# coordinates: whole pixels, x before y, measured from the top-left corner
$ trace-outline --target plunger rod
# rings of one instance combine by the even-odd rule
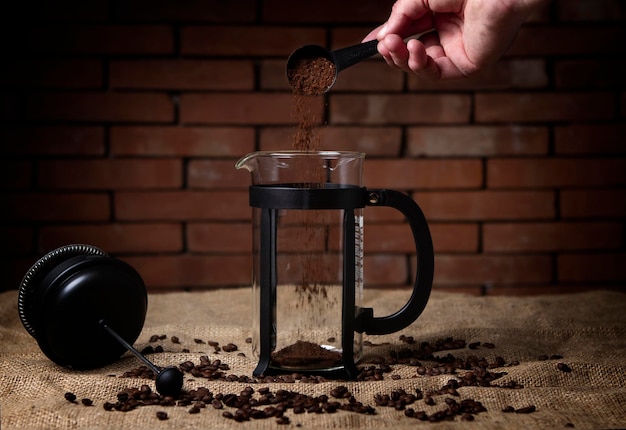
[[[100,320],[100,326],[118,342],[139,359],[143,362],[157,375],[162,371],[157,367],[142,354],[131,345],[117,333],[113,329],[108,326],[104,320]]]

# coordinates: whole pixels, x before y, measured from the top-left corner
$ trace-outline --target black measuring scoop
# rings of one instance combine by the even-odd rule
[[[295,50],[288,58],[286,69],[288,82],[296,94],[321,95],[332,88],[339,72],[378,53],[377,47],[379,42],[376,38],[370,41],[331,51],[319,45],[305,45]],[[423,35],[436,30],[430,29],[418,34],[405,38],[405,43],[411,39],[418,39]]]
[[[328,91],[334,84],[339,72],[365,59],[377,54],[377,50],[378,40],[375,39],[370,41],[332,51],[318,45],[305,45],[295,50],[289,57],[287,61],[287,77],[290,84],[296,93],[311,95],[319,95]],[[320,62],[329,68],[322,75],[315,86],[312,85],[308,86],[308,90],[303,90],[301,78],[302,74],[307,72],[314,61]],[[317,74],[317,69],[313,71]]]

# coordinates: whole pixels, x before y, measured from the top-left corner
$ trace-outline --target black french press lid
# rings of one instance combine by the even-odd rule
[[[23,326],[37,341],[41,349],[47,357],[57,364],[77,369],[87,369],[99,367],[116,361],[127,349],[101,328],[102,320],[130,344],[134,343],[143,328],[147,311],[147,291],[141,276],[127,263],[111,257],[99,248],[83,244],[72,244],[55,249],[38,260],[27,272],[20,285],[18,295],[18,312]]]

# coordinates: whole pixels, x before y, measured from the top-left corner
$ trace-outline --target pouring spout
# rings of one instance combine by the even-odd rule
[[[258,153],[253,152],[246,155],[238,160],[235,164],[235,168],[239,170],[242,169],[248,170],[250,172],[254,172],[256,169],[256,165],[255,161],[258,157]]]

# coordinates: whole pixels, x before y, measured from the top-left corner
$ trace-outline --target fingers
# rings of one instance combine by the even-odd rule
[[[395,67],[406,72],[413,73],[429,79],[436,79],[440,77],[440,72],[435,61],[427,53],[426,47],[421,41],[414,39],[410,40],[406,43],[398,36],[394,34],[390,34],[378,43],[379,52],[390,66]]]

